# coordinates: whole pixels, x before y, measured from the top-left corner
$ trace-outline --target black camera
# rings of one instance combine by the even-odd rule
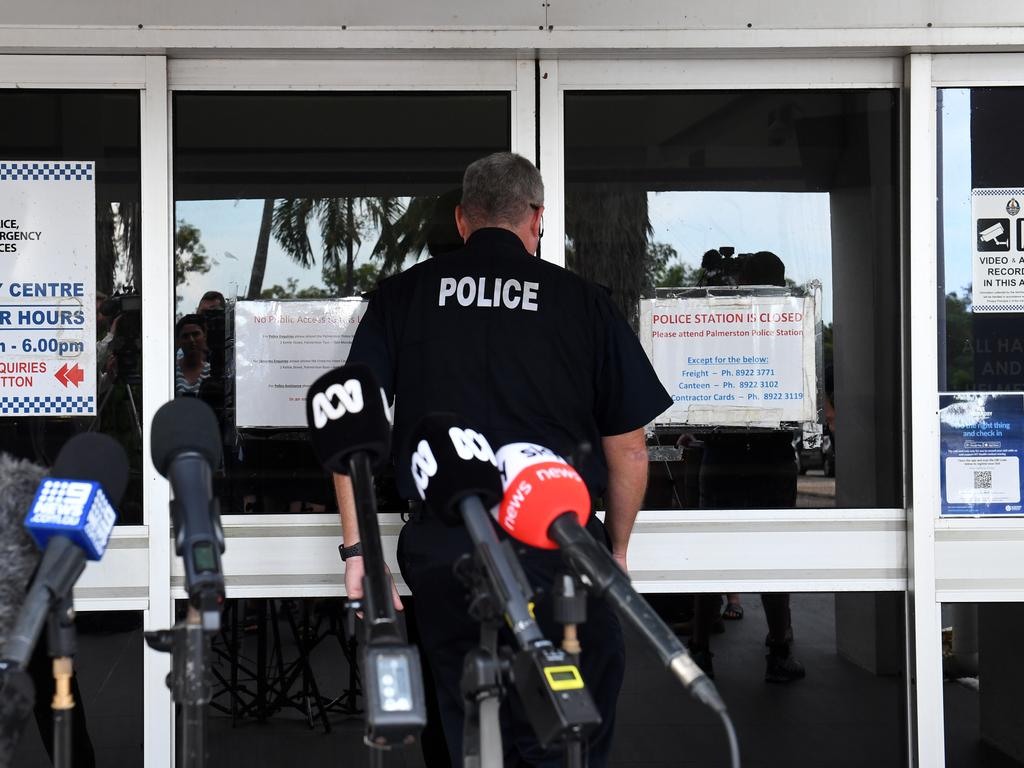
[[[706,251],[703,256],[701,266],[703,273],[702,286],[739,286],[760,285],[785,286],[785,266],[779,257],[773,253],[766,251],[736,254],[733,246],[722,246]]]
[[[116,320],[114,335],[109,348],[110,352],[116,359],[117,379],[137,384],[141,379],[142,327],[141,314],[142,304],[140,294],[132,292],[126,292],[112,296],[101,303],[99,310],[101,314]]]

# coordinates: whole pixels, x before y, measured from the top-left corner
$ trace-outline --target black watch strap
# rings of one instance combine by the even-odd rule
[[[362,556],[363,552],[360,541],[355,544],[346,548],[343,544],[338,547],[340,555],[342,560],[345,561],[352,557],[358,556]]]

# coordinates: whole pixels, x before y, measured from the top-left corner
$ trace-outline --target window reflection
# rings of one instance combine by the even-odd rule
[[[306,440],[304,408],[295,408],[318,373],[342,363],[360,312],[341,302],[373,289],[379,280],[461,242],[454,227],[454,207],[465,166],[481,156],[509,148],[511,117],[508,93],[385,93],[235,94],[177,93],[174,102],[174,155],[176,321],[191,320],[183,330],[201,336],[200,351],[179,333],[176,372],[181,371],[180,395],[204,398],[218,414],[225,445],[225,465],[216,482],[224,513],[321,512],[335,508],[333,489]],[[272,386],[286,397],[252,402],[260,367],[288,371]],[[376,478],[381,510],[403,509],[390,476]],[[335,329],[313,338],[285,329],[308,324],[310,319],[330,318]],[[201,299],[212,290],[224,296],[224,310],[200,310]],[[262,338],[281,353],[253,353]],[[244,324],[257,319],[268,322],[256,332]],[[235,401],[247,397],[244,419]]]
[[[139,98],[136,92],[0,90],[0,112],[19,117],[0,123],[0,157],[6,160],[87,160],[96,162],[95,191],[96,308],[97,352],[98,379],[97,390],[98,413],[96,417],[0,416],[0,444],[6,452],[50,466],[64,443],[76,433],[93,430],[108,434],[122,443],[130,463],[129,483],[119,509],[119,524],[142,523],[142,439],[140,419],[142,404],[142,346],[141,305],[142,277],[139,124]]]
[[[895,321],[899,294],[896,220],[896,100],[893,92],[707,92],[572,92],[565,94],[566,264],[573,270],[606,286],[625,316],[641,331],[640,302],[645,299],[716,296],[711,287],[774,286],[781,295],[816,295],[820,318],[818,348],[810,365],[817,413],[812,419],[795,421],[749,418],[757,427],[736,426],[743,419],[715,420],[715,414],[658,424],[650,445],[652,482],[644,505],[650,508],[840,506],[894,506],[901,503],[898,438],[899,360]],[[746,487],[747,497],[723,502],[708,490],[712,466]],[[773,490],[784,475],[787,492]]]

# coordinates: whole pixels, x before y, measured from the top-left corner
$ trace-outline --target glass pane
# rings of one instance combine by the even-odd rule
[[[72,764],[84,768],[95,766],[141,766],[143,762],[143,660],[142,613],[126,612],[84,612],[77,615],[77,654],[74,661],[77,683],[72,731],[73,737]],[[27,722],[13,763],[20,768],[48,768],[52,765],[42,734],[52,732],[52,716],[49,706],[53,690],[52,670],[44,633],[30,668],[35,683],[37,708],[35,720]],[[52,735],[46,741],[52,745]]]
[[[1024,606],[1018,603],[956,603],[942,605],[943,630],[942,635],[944,683],[943,690],[946,766],[958,768],[1016,768],[1024,763],[1024,731],[1021,720],[1022,705],[1020,668],[1017,627],[1024,629]]]
[[[939,129],[939,287],[944,299],[940,304],[939,353],[939,389],[946,391],[1024,390],[1024,346],[1020,331],[1024,309],[1024,231],[1019,209],[1024,200],[1024,162],[1001,144],[1001,138],[1024,126],[1024,88],[939,89],[938,93]]]
[[[461,243],[454,225],[454,209],[464,168],[476,158],[510,147],[511,106],[509,93],[337,93],[255,94],[177,93],[174,102],[174,159],[176,316],[189,320],[177,331],[176,392],[208,401],[219,415],[225,439],[225,470],[217,484],[224,513],[321,511],[334,508],[333,489],[305,439],[305,389],[318,375],[342,362],[360,313],[358,302],[336,300],[373,289],[379,279]],[[380,509],[404,509],[388,477],[377,478]],[[283,369],[282,381],[257,386],[258,370]],[[248,351],[266,344],[281,352],[252,361]],[[310,324],[329,329],[310,335]]]
[[[140,422],[142,369],[141,334],[141,248],[139,100],[138,92],[0,90],[0,112],[17,118],[0,122],[0,161],[93,161],[95,165],[95,237],[97,306],[85,308],[96,315],[98,417],[0,415],[0,443],[5,451],[49,466],[66,440],[77,433],[94,429],[110,435],[123,444],[130,463],[129,483],[118,512],[121,525],[142,523],[142,447]]]
[[[708,652],[698,653],[701,622],[706,624],[703,647],[712,653],[710,667],[737,729],[744,766],[906,766],[905,640],[902,593],[766,594],[706,595],[650,595],[651,600],[679,635],[687,637],[695,659],[707,668]],[[635,634],[627,631],[627,677],[619,702],[613,765],[728,765],[725,738],[715,717],[685,693],[656,663]],[[706,623],[694,618],[694,605],[702,605]],[[773,631],[791,640],[788,644],[774,643]],[[743,618],[738,620],[723,615],[729,606]]]
[[[899,305],[896,93],[881,91],[573,92],[565,94],[566,262],[571,269],[608,287],[622,310],[649,342],[663,382],[683,411],[672,408],[650,442],[652,483],[645,506],[650,508],[842,506],[901,506],[898,328],[893,324]],[[670,355],[679,367],[659,367],[660,354]]]

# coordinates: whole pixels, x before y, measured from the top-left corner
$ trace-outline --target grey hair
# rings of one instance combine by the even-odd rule
[[[544,199],[544,189],[540,171],[527,159],[512,152],[498,152],[479,159],[468,166],[464,173],[461,206],[465,216],[478,226],[495,225],[518,226],[527,218],[533,207],[543,205]]]

